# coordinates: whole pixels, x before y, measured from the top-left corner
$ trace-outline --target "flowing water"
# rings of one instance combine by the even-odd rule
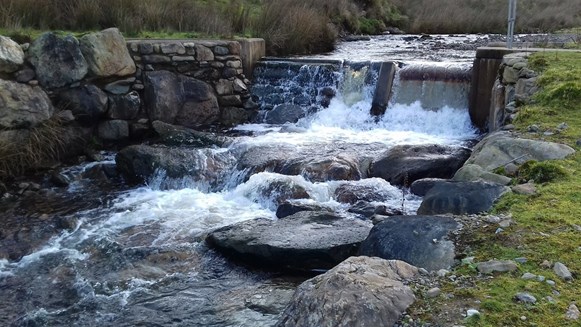
[[[4,203],[6,216],[4,224],[23,224],[27,226],[11,234],[0,234],[0,241],[15,243],[42,235],[42,240],[32,244],[19,255],[5,255],[0,261],[0,326],[272,326],[298,283],[305,278],[243,267],[231,262],[207,247],[203,240],[208,232],[219,227],[254,218],[276,219],[275,212],[281,196],[272,190],[271,185],[300,185],[308,194],[308,198],[293,201],[318,204],[350,217],[349,204],[338,201],[335,191],[345,185],[369,189],[380,197],[374,202],[398,209],[404,200],[406,213],[413,214],[422,200],[379,178],[367,178],[365,170],[350,180],[331,180],[319,171],[304,169],[294,173],[280,174],[271,169],[255,169],[265,155],[290,160],[297,157],[312,160],[370,160],[390,147],[402,144],[439,144],[461,146],[478,136],[471,125],[466,105],[469,82],[462,78],[471,69],[465,62],[432,64],[410,62],[402,64],[396,76],[392,100],[385,114],[379,118],[369,115],[378,69],[371,57],[359,62],[338,60],[329,64],[311,63],[290,64],[283,62],[264,63],[256,79],[255,91],[267,109],[290,103],[304,109],[304,115],[296,123],[276,124],[255,123],[238,126],[231,131],[236,137],[227,147],[190,150],[208,173],[179,179],[167,179],[162,171],[149,180],[146,186],[133,187],[123,184],[99,185],[82,176],[91,166],[72,167],[66,173],[78,180],[65,190],[54,189],[50,193],[55,200],[44,200],[43,205],[34,206],[34,199],[26,198],[17,206]],[[454,73],[452,78],[426,78],[434,70]],[[64,226],[46,231],[43,221],[58,221]],[[113,157],[97,165],[114,165]],[[29,226],[25,222],[38,222]]]

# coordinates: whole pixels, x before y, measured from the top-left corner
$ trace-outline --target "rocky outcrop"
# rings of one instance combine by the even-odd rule
[[[178,75],[168,71],[155,71],[145,73],[145,105],[148,115],[151,120],[159,120],[168,123],[190,127],[194,127],[202,125],[208,125],[216,122],[220,114],[220,110],[217,99],[209,85],[195,78]]]
[[[279,220],[257,219],[243,222],[222,228],[210,233],[207,239],[208,243],[220,251],[235,258],[250,262],[258,263],[262,266],[267,265],[280,269],[302,270],[323,269],[329,269],[357,252],[358,246],[367,236],[372,224],[353,219],[343,218],[328,212],[303,211]]]
[[[576,151],[567,145],[562,144],[526,139],[512,137],[508,132],[496,132],[491,134],[484,139],[473,148],[472,154],[466,163],[478,165],[488,172],[512,162],[520,164],[530,160],[540,161],[558,159],[562,159],[574,153]]]
[[[449,214],[454,214],[458,215],[467,214],[475,214],[489,211],[497,200],[505,193],[511,190],[508,187],[493,183],[481,182],[442,182],[437,184],[427,192],[417,212],[422,215]]]
[[[54,109],[47,94],[41,88],[4,80],[0,79],[0,129],[31,128],[49,119],[54,114]]]
[[[394,259],[401,260],[422,268],[429,270],[449,269],[454,264],[455,252],[455,246],[450,236],[460,230],[461,225],[451,217],[437,216],[392,216],[375,225],[366,239],[361,245],[359,253],[361,255],[380,257],[386,259]]]
[[[359,257],[351,257],[324,274],[311,279],[301,284],[294,294],[290,304],[286,308],[276,326],[301,327],[324,326],[344,327],[359,326],[393,326],[404,312],[415,300],[414,292],[403,283],[418,276],[418,269],[404,262],[393,260],[384,260],[379,258]]]
[[[117,28],[110,28],[99,32],[87,34],[80,38],[80,49],[86,60],[91,74],[98,77],[109,77],[116,76],[121,77],[134,74],[136,70],[135,64],[128,51],[126,43],[123,37]]]
[[[20,45],[9,38],[0,35],[0,73],[11,73],[16,71],[23,65],[24,61],[24,53]]]
[[[86,76],[89,67],[86,60],[81,51],[78,40],[71,35],[61,36],[51,32],[48,32],[43,34],[30,45],[27,54],[28,59],[34,67],[37,78],[42,86],[48,89],[60,88],[82,80]]]
[[[437,145],[402,145],[391,148],[374,160],[370,168],[369,175],[372,177],[380,177],[395,185],[401,186],[405,184],[408,186],[416,180],[424,178],[451,178],[454,174],[462,165],[470,155],[470,150],[463,148],[454,148]]]

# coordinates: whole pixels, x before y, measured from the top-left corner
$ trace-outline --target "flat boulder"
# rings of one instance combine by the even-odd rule
[[[117,28],[110,28],[99,32],[91,33],[87,34],[80,38],[80,49],[88,64],[91,74],[100,77],[110,77],[115,76],[120,77],[130,75],[136,73],[136,66],[128,51],[125,39]]]
[[[449,235],[461,229],[461,225],[452,217],[438,216],[392,216],[375,225],[366,239],[361,245],[359,255],[374,256],[386,259],[392,259],[401,260],[411,264],[428,270],[435,271],[442,269],[448,269],[455,264],[455,246]]]
[[[472,156],[465,163],[478,165],[488,172],[512,162],[519,164],[532,160],[541,161],[547,160],[562,159],[574,153],[574,149],[564,144],[517,138],[513,137],[507,132],[495,132],[486,137],[473,148]]]
[[[299,286],[275,327],[297,327],[328,326],[341,327],[364,326],[393,326],[399,319],[403,313],[415,300],[414,292],[404,282],[415,278],[418,274],[418,269],[402,261],[365,257],[351,257],[326,273],[313,278],[306,281]]]
[[[302,211],[278,220],[262,219],[254,219],[218,229],[209,234],[207,241],[210,245],[223,253],[251,263],[257,263],[263,267],[267,265],[275,268],[305,271],[316,269],[329,269],[356,253],[359,245],[367,236],[371,228],[371,224],[360,220],[344,218],[328,212]]]
[[[71,35],[62,36],[52,32],[48,32],[43,34],[30,45],[27,55],[29,60],[34,67],[37,78],[42,86],[49,89],[60,88],[82,80],[88,72],[89,67],[86,60],[81,51],[78,40]]]
[[[194,78],[176,74],[168,71],[153,71],[144,73],[144,88],[145,105],[150,121],[159,120],[167,123],[189,127],[193,127],[212,124],[220,119],[220,110],[217,99],[210,85],[200,80]]]
[[[22,49],[19,44],[15,42],[11,39],[0,35],[0,73],[11,73],[17,71],[24,62],[24,53]]]
[[[462,181],[466,182],[471,181],[483,181],[505,185],[510,184],[511,180],[509,177],[493,173],[485,170],[478,165],[472,164],[466,164],[458,170],[455,174],[452,180],[457,181]]]
[[[47,94],[39,87],[33,87],[28,85],[0,79],[0,129],[31,128],[49,119],[54,114],[54,108]]]
[[[455,182],[452,181],[439,183],[429,190],[425,196],[418,210],[418,214],[426,215],[445,214],[454,214],[458,215],[467,214],[475,214],[489,211],[497,200],[505,193],[510,191],[510,188],[499,184],[480,181],[470,182]]]
[[[425,196],[429,190],[435,186],[437,184],[441,182],[447,181],[446,179],[436,178],[423,178],[425,179],[420,179],[415,181],[411,184],[410,189],[411,193],[420,196]]]
[[[375,159],[371,165],[369,171],[370,177],[380,177],[388,181],[393,185],[403,186],[404,185],[408,186],[416,180],[424,178],[451,178],[454,174],[464,163],[470,155],[470,150],[465,148],[457,147],[450,147],[438,145],[400,145],[392,148],[386,151]]]

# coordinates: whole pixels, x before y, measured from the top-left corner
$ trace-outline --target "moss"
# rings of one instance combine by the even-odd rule
[[[566,172],[558,163],[550,161],[540,162],[532,160],[524,163],[520,166],[517,173],[518,179],[522,182],[526,182],[532,180],[536,183],[546,183],[555,181],[556,180],[563,179],[568,176]]]

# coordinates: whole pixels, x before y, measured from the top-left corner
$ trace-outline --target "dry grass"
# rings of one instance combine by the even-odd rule
[[[443,0],[439,1],[421,0],[392,0],[403,12],[411,18],[407,28],[409,32],[418,33],[484,33],[491,32],[502,33],[506,32],[508,4],[507,0]],[[581,26],[581,8],[577,0],[530,0],[518,2],[516,32],[532,33],[537,32],[549,32],[564,28]]]
[[[14,138],[4,142],[0,140],[0,180],[13,176],[21,175],[30,169],[36,167],[42,167],[61,159],[70,150],[71,144],[81,141],[74,137],[71,137],[71,133],[64,127],[56,116],[42,124],[26,131],[18,131]]]

